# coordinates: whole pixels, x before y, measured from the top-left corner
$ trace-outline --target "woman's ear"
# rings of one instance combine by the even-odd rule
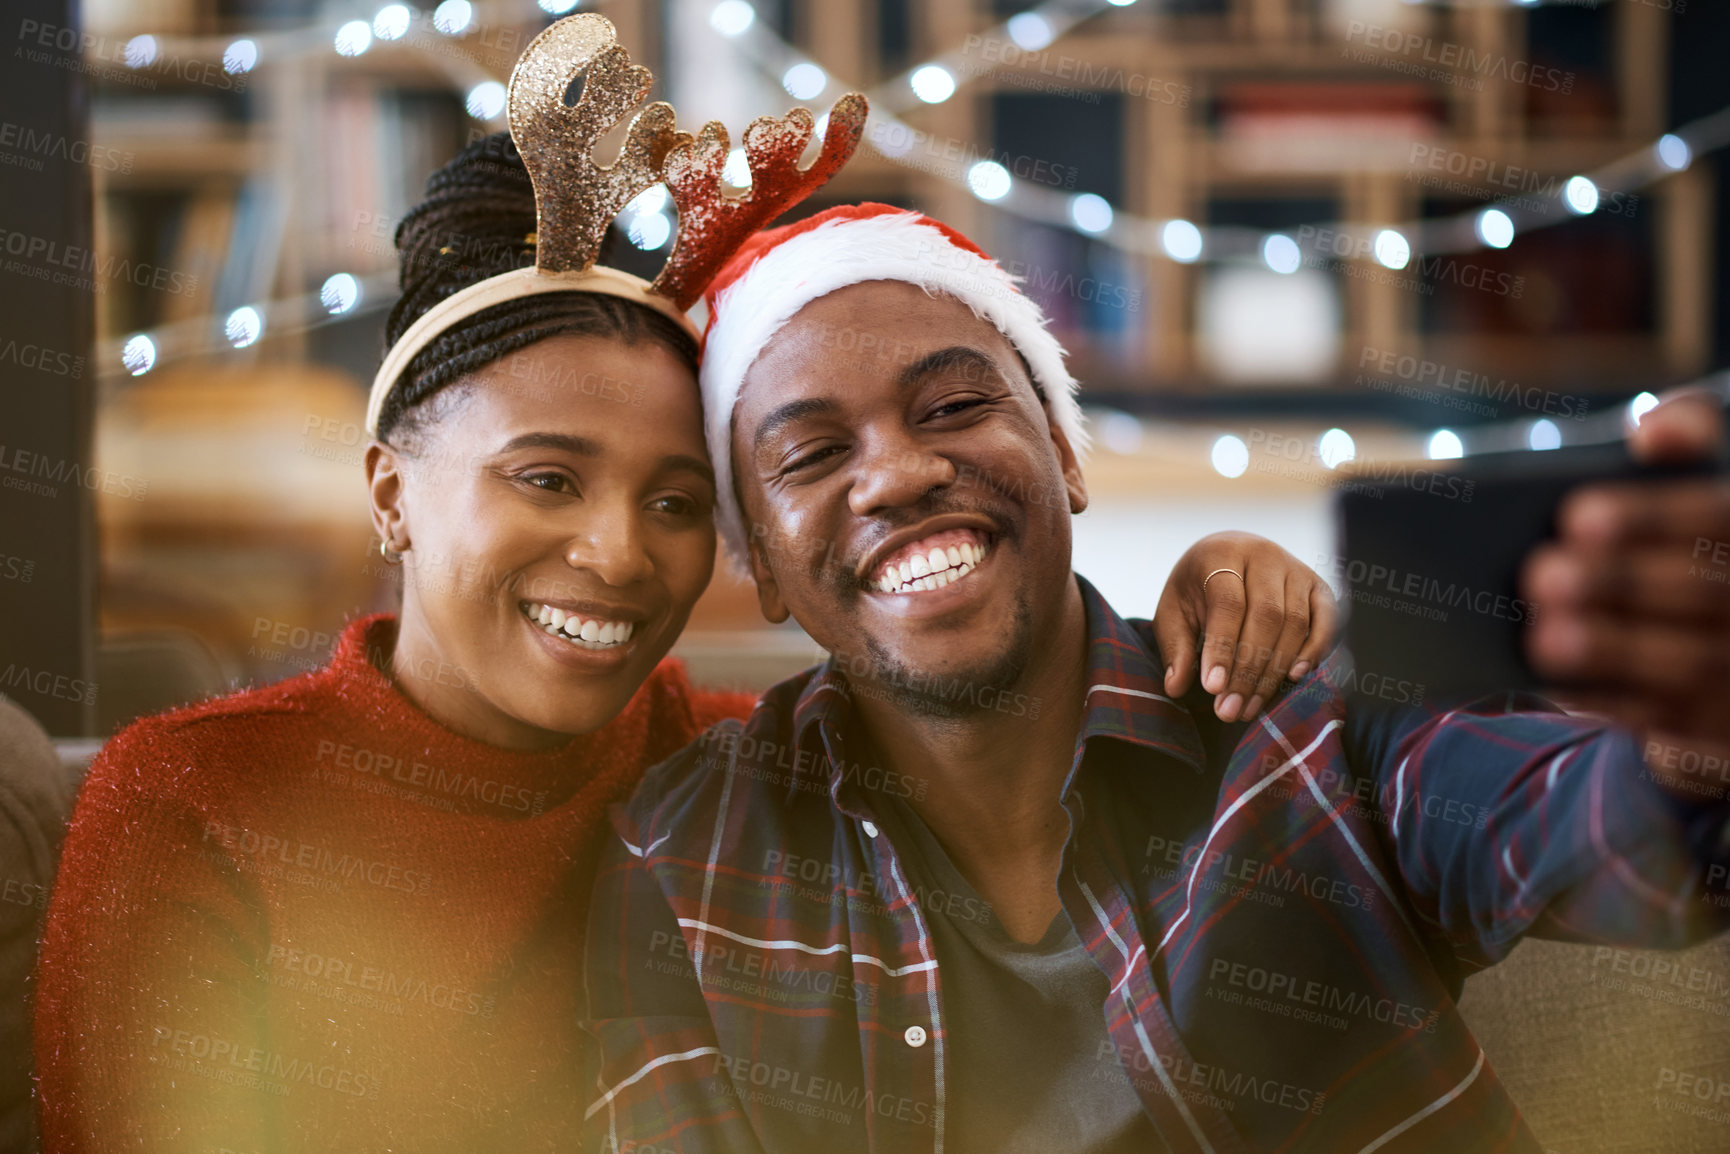
[[[406,489],[402,458],[396,449],[379,441],[371,441],[365,452],[364,461],[370,505],[371,520],[376,534],[396,553],[406,552],[411,546],[406,505]]]

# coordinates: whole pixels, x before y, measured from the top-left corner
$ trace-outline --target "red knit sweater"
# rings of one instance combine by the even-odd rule
[[[423,713],[368,661],[368,650],[390,652],[396,621],[384,614],[351,622],[326,669],[134,724],[105,747],[78,799],[53,897],[38,971],[36,1041],[44,1140],[48,1151],[510,1151],[571,1149],[592,1085],[579,1076],[581,946],[594,855],[606,834],[605,807],[626,795],[642,773],[721,718],[748,713],[750,697],[693,691],[679,662],[663,662],[613,723],[556,751],[523,754],[457,736]]]

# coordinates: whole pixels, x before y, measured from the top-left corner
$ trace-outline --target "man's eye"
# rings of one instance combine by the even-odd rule
[[[824,447],[802,457],[796,459],[784,467],[783,472],[789,474],[823,462],[831,458],[834,453],[844,452],[844,446],[833,445]]]
[[[940,406],[930,414],[934,417],[951,416],[986,403],[985,398],[975,397],[968,398],[951,401]]]

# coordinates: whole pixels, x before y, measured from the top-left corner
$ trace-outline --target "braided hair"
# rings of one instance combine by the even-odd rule
[[[396,231],[401,293],[387,320],[385,339],[393,345],[421,315],[452,294],[490,277],[534,264],[535,199],[529,175],[509,134],[501,131],[472,143],[428,179],[425,199],[406,214]],[[608,295],[575,291],[543,294],[506,301],[465,319],[419,351],[387,393],[377,425],[380,440],[413,438],[444,415],[446,407],[425,403],[503,356],[554,335],[571,334],[618,339],[629,345],[648,339],[666,346],[695,373],[699,351],[688,333],[654,310]]]

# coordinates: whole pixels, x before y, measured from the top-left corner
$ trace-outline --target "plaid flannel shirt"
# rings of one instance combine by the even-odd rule
[[[1082,580],[1091,640],[1085,718],[1061,800],[1072,820],[1059,883],[1062,905],[1111,987],[1103,1013],[1118,1060],[1171,1151],[1537,1151],[1536,1143],[1454,1007],[1465,975],[1504,956],[1522,935],[1679,947],[1722,929],[1729,914],[1700,893],[1705,856],[1722,853],[1727,803],[1685,801],[1651,783],[1631,734],[1558,712],[1532,696],[1504,696],[1456,708],[1346,709],[1347,667],[1331,659],[1250,725],[1217,723],[1206,695],[1167,699],[1147,626],[1130,627]],[[918,799],[920,778],[876,764],[848,698],[871,687],[830,662],[771,689],[745,723],[726,722],[649,774],[633,800],[613,812],[619,838],[599,873],[588,941],[589,1022],[602,1060],[584,1139],[591,1151],[944,1151],[949,1022],[929,922],[872,810],[879,790]],[[1012,713],[1038,704],[1010,698],[982,703]]]

